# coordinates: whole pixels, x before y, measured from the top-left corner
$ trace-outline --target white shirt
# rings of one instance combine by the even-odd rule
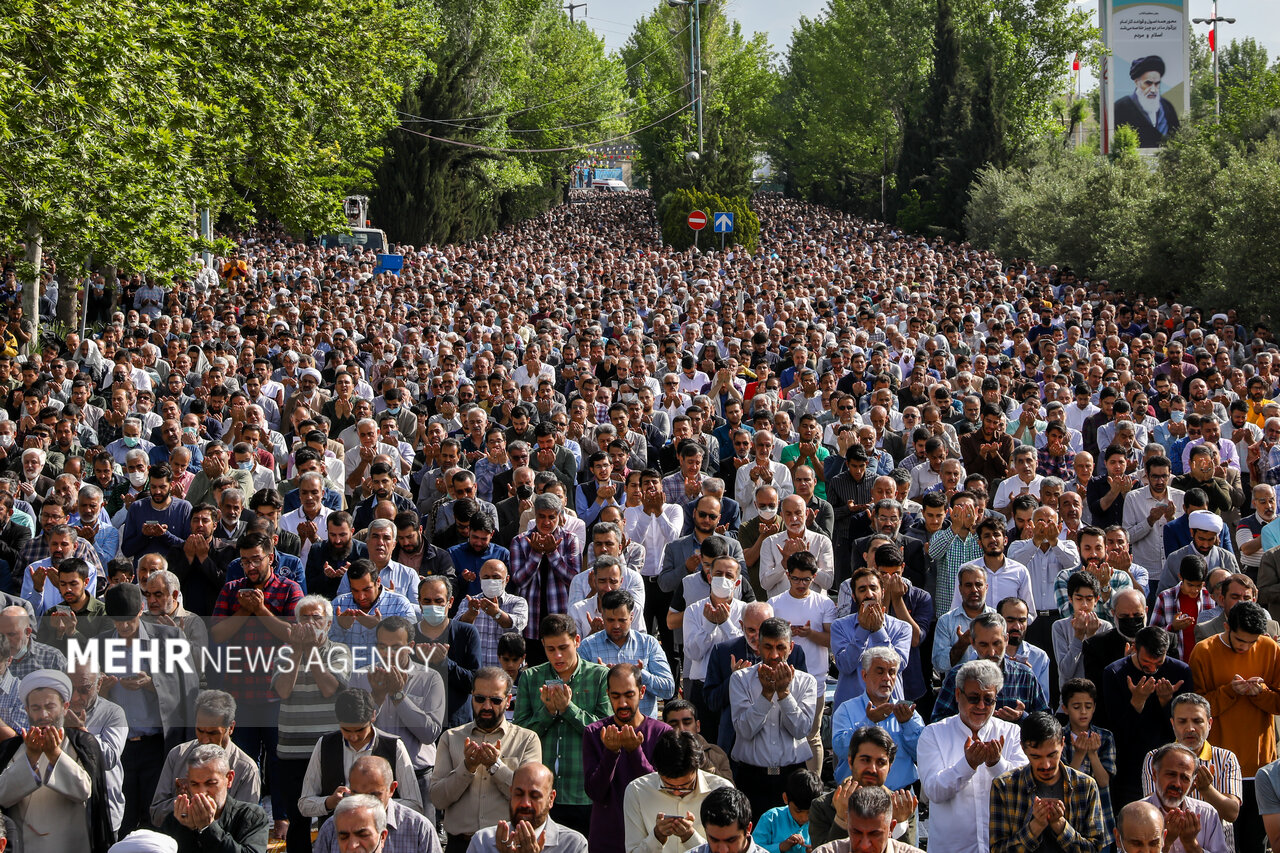
[[[795,670],[789,694],[780,701],[776,694],[767,700],[762,694],[757,665],[733,672],[730,682],[730,702],[733,709],[732,720],[737,737],[731,755],[737,761],[759,767],[779,767],[808,761],[814,755],[807,739],[812,728],[818,699],[816,678],[802,670]],[[779,777],[779,785],[786,781]]]
[[[989,800],[993,780],[1004,773],[1028,764],[1020,745],[1020,730],[1018,726],[992,717],[977,733],[982,741],[991,741],[1003,736],[1005,740],[1001,760],[992,768],[981,762],[977,769],[971,768],[964,755],[964,744],[973,733],[958,714],[927,726],[921,734],[917,745],[917,765],[925,771],[921,773],[922,788],[930,803],[929,836],[938,839],[947,838],[947,853],[986,853],[989,849]]]
[[[912,469],[908,497],[912,498],[919,497],[932,487],[941,483],[941,474],[933,472],[930,465],[927,461]]]
[[[1077,546],[1071,540],[1057,539],[1048,550],[1042,550],[1030,539],[1014,541],[1008,552],[1009,560],[1015,560],[1028,569],[1031,580],[1031,589],[1039,610],[1056,610],[1054,586],[1057,577],[1063,569],[1079,566],[1080,562]]]
[[[986,602],[993,608],[1006,597],[1015,596],[1026,602],[1030,615],[1030,620],[1034,621],[1038,600],[1041,605],[1040,609],[1046,609],[1045,604],[1051,605],[1055,600],[1053,595],[1043,600],[1035,597],[1030,572],[1027,567],[1013,559],[1005,557],[1003,566],[996,572],[986,565],[984,557],[961,566],[961,570],[970,567],[982,568],[986,574],[987,593]],[[958,579],[953,601],[962,601]]]
[[[624,566],[622,570],[622,580],[621,589],[631,594],[635,603],[636,610],[642,612],[645,604],[645,592],[642,579],[638,572]],[[590,554],[583,562],[583,570],[572,579],[569,589],[569,600],[571,604],[593,598],[594,594],[590,589],[588,563],[590,559]]]
[[[641,543],[645,548],[645,558],[643,572],[644,577],[656,577],[661,571],[662,552],[666,543],[680,538],[684,520],[683,508],[678,504],[664,503],[660,515],[655,517],[645,512],[642,506],[626,507],[624,511],[625,533],[629,539]]]
[[[759,571],[760,583],[770,598],[785,593],[790,589],[785,573],[785,561],[780,550],[790,534],[785,529],[777,533],[770,535],[761,546],[759,557]],[[834,562],[832,541],[825,535],[806,528],[803,535],[807,549],[816,559],[819,569],[813,585],[817,590],[824,591],[830,588],[834,581]]]
[[[309,521],[314,522],[316,527],[316,540],[303,540],[299,557],[305,568],[311,546],[317,542],[327,541],[326,519],[334,511],[322,505],[315,518],[307,518],[304,510],[301,506],[297,509],[281,516],[279,525],[280,529],[298,535],[298,528],[300,524]]]
[[[1155,505],[1165,503],[1152,497],[1150,486],[1132,490],[1125,498],[1122,522],[1129,538],[1132,562],[1145,566],[1164,566],[1165,560],[1163,529],[1170,520],[1162,516],[1153,524],[1148,523],[1148,518]],[[1172,502],[1175,508],[1174,520],[1183,515],[1184,491],[1167,487],[1167,501]]]
[[[997,489],[995,499],[990,506],[994,508],[1001,508],[1007,506],[1015,496],[1021,494],[1023,488],[1027,488],[1027,493],[1034,497],[1038,500],[1041,486],[1044,478],[1040,475],[1035,475],[1031,483],[1026,483],[1016,476],[1010,477],[1002,481]]]
[[[711,598],[704,598],[687,606],[684,612],[683,634],[687,676],[691,681],[703,681],[706,676],[710,653],[715,646],[742,636],[740,621],[747,604],[736,597],[730,600],[730,617],[722,624],[715,624],[706,619],[703,610]]]
[[[1100,408],[1091,403],[1087,404],[1084,409],[1080,409],[1077,402],[1073,401],[1064,407],[1065,419],[1068,426],[1072,429],[1082,431],[1084,423],[1088,418],[1100,411]]]
[[[772,485],[777,489],[779,502],[794,493],[794,489],[790,470],[779,462],[770,460],[769,465],[773,476],[769,481],[751,479],[751,473],[757,464],[755,458],[738,469],[734,486],[734,495],[741,508],[741,523],[745,523],[759,514],[755,504],[755,493],[759,486]],[[775,447],[780,455],[781,450]]]
[[[773,606],[775,616],[784,619],[793,626],[808,624],[813,629],[828,630],[835,619],[835,605],[827,594],[811,590],[805,598],[794,598],[788,590],[769,599],[769,604]],[[795,645],[805,653],[806,668],[809,673],[825,681],[829,668],[829,646],[823,646],[808,638],[795,638]]]
[[[570,606],[569,615],[574,621],[580,636],[583,640],[592,635],[593,631],[590,620],[602,617],[597,594],[586,599],[573,602]],[[643,605],[638,605],[633,608],[633,620],[632,629],[641,633],[646,633],[643,616]],[[579,574],[585,575],[586,571]]]

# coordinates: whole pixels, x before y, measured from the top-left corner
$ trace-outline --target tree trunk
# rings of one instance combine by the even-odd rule
[[[78,276],[63,282],[59,290],[59,299],[55,313],[55,317],[58,322],[72,327],[78,332],[80,324],[81,289],[85,279]]]
[[[28,352],[39,352],[39,296],[42,266],[42,252],[43,234],[38,220],[34,216],[27,219],[25,230],[26,234],[26,251],[24,260],[28,266],[29,280],[23,282],[21,305],[25,317],[29,319],[32,325],[31,341],[25,349]]]

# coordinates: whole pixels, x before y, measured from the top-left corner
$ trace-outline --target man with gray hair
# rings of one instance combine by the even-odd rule
[[[1226,853],[1231,849],[1226,840],[1221,819],[1210,804],[1191,796],[1196,785],[1199,762],[1198,755],[1181,743],[1170,743],[1156,750],[1152,758],[1154,777],[1153,792],[1143,800],[1161,810],[1164,815],[1167,836],[1172,835],[1185,851],[1201,851],[1205,853]]]
[[[386,759],[370,754],[355,759],[349,772],[348,787],[351,791],[336,807],[332,818],[321,827],[314,846],[315,853],[350,853],[355,850],[372,851],[379,849],[375,841],[381,836],[383,853],[441,853],[439,837],[434,828],[423,816],[391,796],[396,787],[393,771]]]
[[[1161,853],[1166,849],[1164,845],[1165,833],[1165,823],[1164,814],[1160,809],[1145,801],[1136,801],[1127,805],[1118,811],[1116,816],[1115,839],[1117,853]]]
[[[195,704],[195,739],[179,744],[168,753],[150,808],[151,823],[160,827],[167,816],[173,812],[175,795],[186,791],[185,772],[188,757],[198,748],[205,745],[213,745],[222,749],[230,768],[235,774],[229,790],[229,796],[242,802],[258,803],[260,798],[260,776],[257,764],[234,743],[231,736],[236,726],[236,701],[231,694],[218,690],[205,690],[200,693]]]
[[[580,572],[582,547],[576,536],[564,529],[562,522],[563,503],[557,495],[542,493],[533,499],[534,528],[515,537],[511,545],[511,577],[517,593],[529,603],[529,619],[524,632],[526,639],[533,641],[528,646],[530,666],[540,663],[543,655],[537,629],[545,615],[569,612],[569,588],[573,578]]]
[[[229,797],[229,791],[235,776],[224,750],[215,744],[202,744],[187,754],[184,790],[174,799],[173,812],[165,818],[161,831],[177,840],[179,853],[207,853],[211,851],[235,851],[239,853],[266,853],[270,821],[264,809],[255,802],[245,802]]]
[[[1169,705],[1175,743],[1184,745],[1198,756],[1195,774],[1195,797],[1213,807],[1223,822],[1228,843],[1234,847],[1233,824],[1241,813],[1243,783],[1240,763],[1236,755],[1227,749],[1209,744],[1208,737],[1214,722],[1210,701],[1198,693],[1183,693],[1176,696]],[[1143,795],[1151,795],[1155,789],[1154,757],[1158,749],[1154,749],[1145,756],[1142,771]]]
[[[106,452],[114,459],[117,464],[124,466],[127,454],[134,449],[139,449],[148,455],[154,446],[153,443],[142,438],[143,424],[141,419],[135,416],[130,416],[125,418],[122,424],[122,437],[112,442],[105,447]]]
[[[916,848],[893,838],[893,831],[897,824],[893,817],[893,800],[888,788],[880,786],[856,787],[848,797],[847,824],[850,838],[830,842],[815,849],[812,853],[923,853]]]
[[[158,560],[165,567],[151,573],[147,580],[140,584],[147,607],[142,616],[143,621],[152,624],[166,625],[180,629],[192,648],[191,659],[197,671],[201,670],[203,652],[209,645],[208,628],[202,618],[183,608],[180,579],[167,568],[167,561],[159,554],[150,554],[146,559]]]
[[[922,789],[930,804],[929,836],[946,840],[947,853],[982,853],[989,849],[989,803],[993,781],[1006,772],[1028,764],[1021,746],[1019,729],[1015,724],[995,717],[994,711],[1006,679],[998,664],[985,658],[960,664],[952,673],[952,702],[958,712],[926,726],[918,742],[917,759],[919,766],[932,769],[922,777]]]

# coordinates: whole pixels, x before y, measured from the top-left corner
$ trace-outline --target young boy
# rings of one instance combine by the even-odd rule
[[[812,802],[823,794],[822,782],[816,773],[806,769],[801,769],[794,772],[787,778],[783,798],[785,805],[768,810],[760,819],[752,834],[753,842],[770,853],[785,853],[799,846],[795,853],[803,853],[809,845],[809,812]]]
[[[1097,784],[1108,839],[1113,837],[1115,825],[1109,790],[1110,779],[1116,773],[1116,752],[1114,736],[1109,730],[1091,725],[1097,705],[1097,689],[1092,681],[1082,678],[1073,678],[1064,683],[1061,690],[1061,700],[1069,720],[1062,758],[1070,767],[1093,777]]]
[[[122,584],[134,582],[134,567],[132,561],[126,557],[116,557],[109,562],[107,568],[107,582],[104,591]]]
[[[506,711],[506,716],[509,721],[513,718],[518,687],[518,679],[525,665],[526,645],[524,637],[518,632],[503,633],[498,640],[497,649],[500,665],[511,681],[511,687],[509,701]]]

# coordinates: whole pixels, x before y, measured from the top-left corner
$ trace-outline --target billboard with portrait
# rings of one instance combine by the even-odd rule
[[[1188,0],[1100,0],[1100,10],[1104,40],[1110,54],[1105,58],[1102,83],[1104,116],[1103,133],[1104,150],[1109,150],[1117,126],[1128,125],[1137,132],[1141,151],[1158,150],[1189,116],[1190,106]]]

